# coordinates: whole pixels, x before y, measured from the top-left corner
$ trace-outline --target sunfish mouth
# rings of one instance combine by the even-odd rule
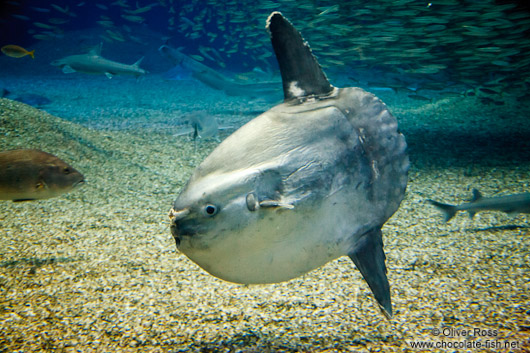
[[[172,208],[169,212],[168,216],[169,216],[171,222],[170,227],[171,233],[175,239],[177,248],[179,247],[181,240],[181,236],[189,236],[193,235],[193,232],[186,231],[181,224],[179,227],[179,221],[187,217],[190,213],[189,209],[185,209],[176,211]]]
[[[172,221],[170,227],[172,235],[176,238],[181,238],[185,236],[192,236],[196,234],[197,232],[196,230],[192,229],[189,227],[184,226],[182,223]]]
[[[177,249],[179,249],[181,240],[178,236],[175,236],[175,234],[173,234]]]
[[[175,239],[177,248],[179,247],[181,239],[178,231],[178,227],[176,223],[176,222],[171,221],[170,228],[171,233],[174,238]]]

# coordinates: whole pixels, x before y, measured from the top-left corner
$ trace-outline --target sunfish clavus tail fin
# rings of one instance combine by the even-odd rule
[[[287,19],[279,12],[273,12],[269,17],[267,21],[267,25],[271,38],[271,42],[279,64],[282,78],[285,102],[291,99],[314,95],[319,96],[326,95],[332,92],[334,87],[329,82],[308,45],[303,39],[301,35]]]
[[[363,234],[356,244],[352,252],[348,254],[359,270],[368,284],[384,315],[389,319],[392,317],[392,308],[390,294],[389,283],[386,274],[385,255],[383,249],[383,245],[381,229],[377,228]]]
[[[426,200],[443,212],[445,216],[444,220],[447,222],[454,217],[457,211],[458,211],[457,206],[442,203],[437,201],[431,200]]]

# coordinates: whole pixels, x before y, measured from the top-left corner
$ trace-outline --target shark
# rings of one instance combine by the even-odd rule
[[[140,76],[145,74],[148,72],[139,66],[143,59],[143,57],[131,65],[121,63],[107,59],[101,56],[101,50],[102,44],[101,44],[91,49],[88,53],[68,56],[61,59],[56,60],[51,63],[51,65],[60,67],[64,73],[69,74],[67,73],[81,72],[91,74],[105,74],[110,79],[116,75],[127,75]]]
[[[211,88],[225,92],[228,96],[245,96],[260,97],[264,95],[276,95],[279,91],[279,82],[274,81],[264,82],[249,82],[235,78],[230,78],[184,54],[179,50],[163,44],[159,49],[160,53],[171,61],[173,64],[182,66],[185,69],[190,71],[192,77],[200,81]]]
[[[477,212],[484,211],[501,211],[509,214],[530,213],[530,193],[515,194],[495,197],[483,197],[481,193],[476,189],[472,189],[473,196],[470,202],[457,205],[446,204],[429,199],[427,201],[442,211],[445,215],[445,222],[446,222],[453,218],[458,211],[467,211],[471,219]]]

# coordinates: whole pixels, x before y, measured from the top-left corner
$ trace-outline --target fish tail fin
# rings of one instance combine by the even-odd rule
[[[457,206],[446,204],[432,200],[427,200],[427,201],[439,209],[444,213],[445,217],[445,222],[447,222],[454,217],[457,211],[458,211]]]
[[[31,50],[33,51],[29,51],[28,54],[29,55],[30,55],[33,60],[35,58],[34,54],[35,50]]]

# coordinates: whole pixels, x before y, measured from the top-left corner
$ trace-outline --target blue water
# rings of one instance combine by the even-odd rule
[[[470,221],[461,214],[445,225],[440,214],[424,201],[429,198],[459,205],[475,186],[489,196],[529,192],[530,158],[530,14],[528,1],[492,0],[267,1],[91,0],[26,1],[10,0],[0,3],[0,47],[13,43],[35,52],[35,58],[15,58],[0,54],[0,93],[80,125],[61,124],[53,135],[56,120],[31,109],[31,125],[19,105],[4,115],[19,118],[0,127],[2,150],[29,146],[46,149],[68,160],[88,177],[83,189],[43,202],[2,204],[1,288],[6,290],[0,302],[0,315],[12,330],[0,330],[0,350],[34,343],[25,337],[38,330],[45,339],[40,350],[85,344],[96,350],[117,351],[132,341],[129,324],[144,318],[151,342],[138,338],[147,350],[181,351],[222,346],[251,351],[318,351],[319,347],[332,351],[371,350],[381,344],[407,351],[405,340],[431,336],[430,330],[439,326],[493,328],[506,336],[528,341],[528,216],[513,218],[494,212],[483,212]],[[383,99],[396,119],[407,141],[411,165],[407,195],[393,219],[383,230],[396,313],[395,321],[383,322],[374,303],[368,304],[369,290],[348,261],[321,279],[313,274],[277,286],[239,287],[212,278],[175,251],[166,214],[191,172],[219,141],[193,144],[190,136],[174,136],[190,127],[190,113],[210,114],[218,121],[220,140],[247,121],[283,101],[278,66],[264,25],[268,14],[280,9],[302,33],[334,86],[359,86]],[[168,45],[219,74],[239,82],[278,82],[277,91],[260,96],[245,93],[234,97],[197,79],[189,69],[171,62],[158,51],[160,45]],[[102,57],[130,65],[142,57],[141,67],[149,72],[141,77],[93,75],[79,72],[67,74],[50,62],[86,52],[102,43]],[[150,294],[137,301],[142,290]]]
[[[280,10],[301,30],[330,76],[340,79],[345,72],[350,79],[364,84],[376,83],[415,89],[427,84],[444,82],[446,86],[463,85],[467,87],[496,83],[498,90],[507,87],[519,96],[525,96],[520,91],[526,89],[530,64],[528,50],[530,31],[530,9],[526,1],[492,0],[479,2],[459,0],[424,1],[406,0],[365,2],[361,1],[323,1],[319,2],[282,0],[251,3],[244,1],[130,1],[32,1],[10,0],[2,2],[0,26],[1,34],[0,45],[15,44],[30,48],[40,42],[43,35],[49,40],[63,38],[73,31],[86,30],[103,31],[103,35],[94,34],[93,40],[79,39],[82,43],[91,41],[93,46],[101,41],[115,47],[118,53],[127,50],[127,44],[134,44],[137,52],[149,55],[149,44],[165,44],[180,47],[188,54],[202,56],[205,63],[216,69],[244,72],[258,67],[266,71],[278,69],[264,29],[266,18],[271,11]],[[145,43],[140,37],[147,31],[159,34],[156,43]],[[63,49],[67,52],[76,52],[78,45],[68,42]],[[124,40],[117,40],[104,31],[112,31]],[[52,26],[52,29],[39,27],[37,23]]]
[[[276,94],[266,97],[244,96],[238,100],[198,81],[188,69],[172,62],[158,51],[160,45],[167,45],[228,78],[249,82],[280,81],[278,68],[265,26],[266,19],[272,11],[281,10],[302,33],[333,84],[340,87],[359,86],[381,97],[391,108],[401,104],[412,106],[431,105],[446,99],[475,97],[485,110],[497,109],[507,105],[524,110],[530,100],[530,13],[528,3],[521,1],[483,1],[443,0],[430,2],[406,0],[365,2],[361,1],[320,2],[283,0],[251,3],[243,1],[129,1],[57,1],[53,2],[9,0],[2,2],[0,25],[0,46],[15,44],[30,50],[35,49],[35,59],[0,56],[0,88],[11,93],[2,95],[12,99],[30,94],[43,95],[42,100],[34,96],[26,102],[78,122],[92,119],[91,104],[72,109],[75,102],[66,95],[59,97],[51,92],[61,85],[82,85],[83,81],[100,83],[102,87],[111,85],[104,75],[94,76],[82,73],[64,74],[59,67],[49,66],[52,61],[68,56],[87,53],[92,47],[102,44],[102,57],[130,65],[143,56],[141,67],[148,71],[143,84],[170,81],[198,85],[214,96],[220,94],[219,105],[226,99],[227,111],[243,111],[242,123],[249,118],[246,112],[261,112],[282,99],[281,85]],[[132,85],[133,91],[142,87],[142,80],[124,76],[114,78],[121,86]],[[165,109],[165,101],[153,105],[153,112]],[[248,101],[252,102],[261,97],[263,103],[249,108]],[[104,90],[92,89],[89,93],[96,95]],[[514,114],[508,108],[503,116]],[[120,91],[115,89],[116,97],[119,102]]]

